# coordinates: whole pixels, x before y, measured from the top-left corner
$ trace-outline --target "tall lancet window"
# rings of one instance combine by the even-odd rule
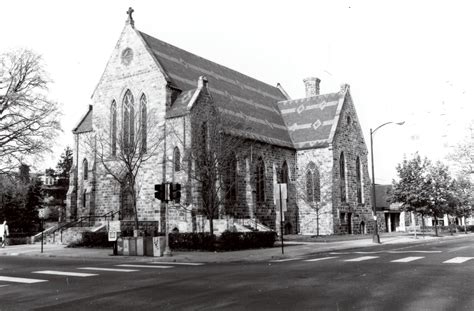
[[[111,105],[110,114],[111,121],[110,125],[111,129],[110,128],[111,138],[111,154],[112,156],[116,156],[117,144],[117,106],[115,100],[114,100]]]
[[[262,157],[259,157],[257,161],[255,176],[256,180],[256,202],[259,203],[264,203],[265,201],[265,169],[264,162]]]
[[[124,95],[122,108],[123,110],[123,146],[125,153],[132,152],[135,143],[134,140],[135,135],[134,122],[134,113],[135,113],[133,96],[128,89]]]
[[[344,153],[342,152],[341,151],[339,163],[340,173],[340,192],[341,202],[346,202],[346,179],[345,166],[345,162]]]
[[[140,99],[140,120],[141,140],[141,151],[142,153],[146,153],[147,147],[147,100],[145,95],[143,94]]]
[[[357,157],[356,162],[356,175],[357,181],[356,179],[357,197],[357,202],[359,203],[363,203],[362,186],[362,179],[361,164],[360,157]]]

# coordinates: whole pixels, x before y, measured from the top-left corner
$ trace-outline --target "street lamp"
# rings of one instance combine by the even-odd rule
[[[373,242],[376,243],[380,244],[380,238],[378,230],[377,216],[376,211],[376,203],[375,184],[374,165],[373,144],[373,135],[377,130],[386,125],[391,124],[402,125],[406,122],[403,121],[401,122],[387,122],[379,126],[374,130],[370,129],[370,138],[371,154],[371,158],[372,180],[372,189],[373,215],[375,223],[375,228],[373,236]]]

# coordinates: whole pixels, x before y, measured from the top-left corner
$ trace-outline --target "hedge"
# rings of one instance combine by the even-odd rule
[[[108,239],[108,232],[100,231],[102,232],[84,232],[82,233],[82,237],[79,241],[69,244],[68,247],[81,247],[102,248],[106,248],[113,247],[114,242],[109,242]]]
[[[248,249],[273,247],[276,239],[276,233],[271,231],[263,232],[235,232],[225,231],[219,236],[215,236],[208,233],[169,233],[169,244],[171,249],[178,250],[192,250],[215,251],[230,251]]]

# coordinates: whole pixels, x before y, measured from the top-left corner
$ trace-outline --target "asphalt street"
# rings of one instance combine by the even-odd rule
[[[111,259],[87,259],[8,256],[0,258],[0,310],[141,310],[145,309],[186,310],[205,310],[214,309],[237,310],[466,310],[474,310],[474,299],[472,281],[474,273],[474,237],[418,244],[385,245],[368,248],[328,252],[298,257],[255,262],[211,263],[142,262]]]

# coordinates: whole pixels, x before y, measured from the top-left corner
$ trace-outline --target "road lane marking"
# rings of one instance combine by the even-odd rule
[[[119,267],[124,267],[141,268],[159,268],[163,269],[170,268],[175,268],[172,266],[168,266],[148,265],[144,265],[126,264],[122,264],[120,265],[115,265]]]
[[[344,260],[347,262],[357,262],[369,260],[379,258],[379,256],[361,256],[363,257],[352,258],[354,259]]]
[[[290,259],[284,259],[272,260],[269,262],[285,262],[299,260],[302,258],[288,258]]]
[[[393,262],[398,262],[403,263],[410,262],[424,258],[426,257],[406,257],[404,258],[399,259],[390,261]]]
[[[442,262],[445,263],[463,263],[474,258],[474,257],[457,257],[453,258],[449,260]]]
[[[149,264],[157,264],[174,265],[182,265],[197,266],[204,265],[204,263],[200,263],[186,262],[149,262]]]
[[[108,268],[90,267],[81,267],[76,269],[86,270],[103,271],[120,272],[135,272],[140,270],[131,269],[127,269],[109,268]]]
[[[16,277],[0,276],[0,281],[12,282],[19,283],[23,283],[30,284],[42,282],[47,282],[48,280],[37,279],[25,278]]]
[[[4,284],[0,285],[0,287],[4,287],[9,286],[7,284]]]
[[[404,253],[442,253],[442,251],[431,251],[415,250],[410,251],[406,250],[408,251],[387,251],[387,253],[392,253],[396,254],[401,253],[399,254]]]
[[[83,273],[74,272],[62,271],[44,270],[40,271],[35,271],[31,273],[34,273],[39,274],[58,275],[62,276],[66,276],[85,277],[96,276],[99,274]]]
[[[311,262],[321,261],[331,259],[340,258],[336,256],[332,256],[334,257],[327,257],[317,258],[304,260],[304,261]]]

